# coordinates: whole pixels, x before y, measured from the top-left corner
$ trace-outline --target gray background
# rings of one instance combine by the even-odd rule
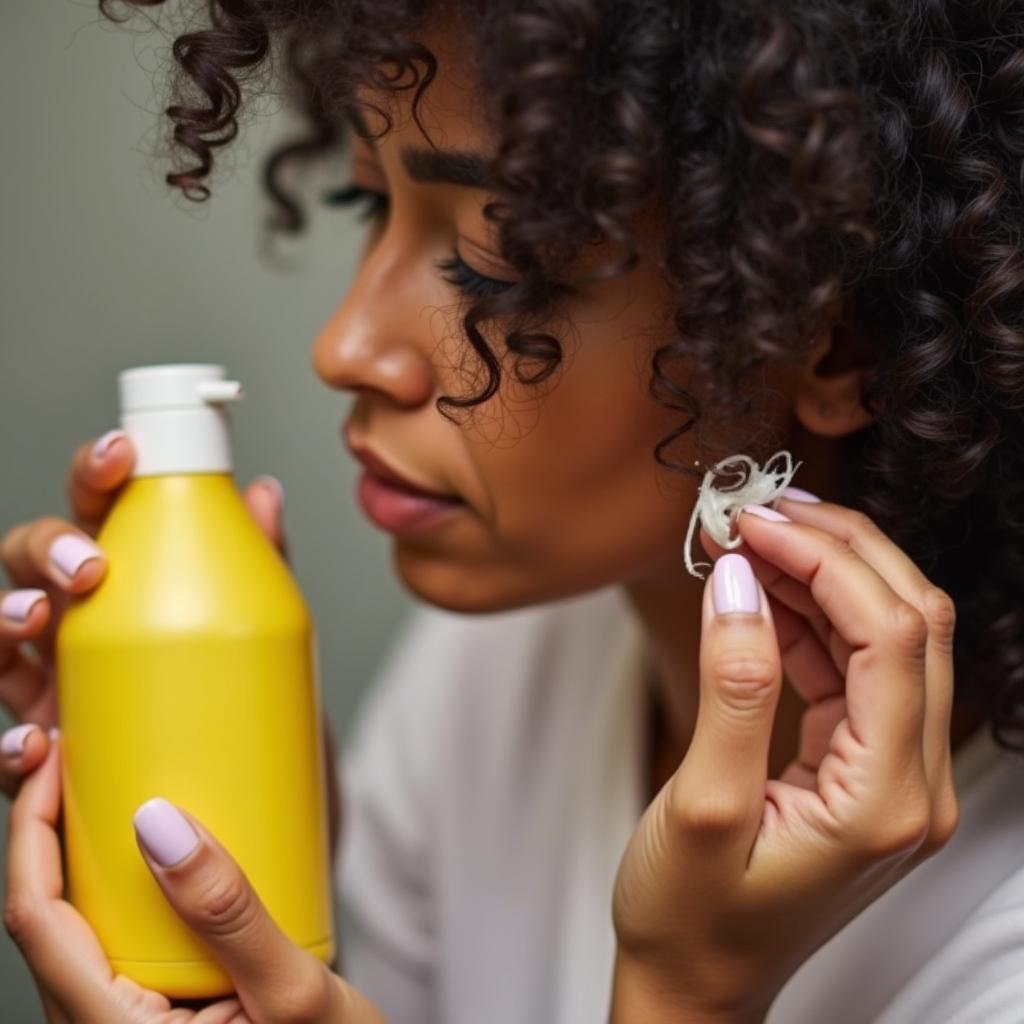
[[[260,155],[296,128],[278,98],[266,98],[226,157],[207,204],[190,204],[162,181],[170,165],[162,153],[170,24],[167,12],[143,13],[121,28],[100,19],[93,0],[5,0],[0,9],[0,92],[5,98],[0,228],[0,537],[17,523],[46,514],[66,516],[65,473],[76,446],[117,425],[116,375],[124,367],[159,362],[200,361],[220,362],[245,385],[246,399],[231,407],[237,478],[242,486],[263,471],[276,475],[286,487],[285,519],[295,572],[319,626],[324,701],[337,735],[343,738],[358,700],[411,600],[390,567],[391,540],[364,519],[353,498],[357,467],[340,444],[339,424],[347,414],[352,397],[326,388],[312,372],[308,353],[317,329],[340,299],[352,274],[361,232],[353,214],[321,208],[304,237],[279,243],[273,260],[262,254],[260,227],[268,209],[258,183]],[[43,1019],[34,984],[16,947],[0,928],[0,1021],[29,1024]],[[347,180],[340,161],[317,179],[324,186]],[[6,847],[7,801],[0,797],[0,827]],[[154,15],[165,19],[162,31],[147,24]],[[12,723],[0,710],[0,729]]]

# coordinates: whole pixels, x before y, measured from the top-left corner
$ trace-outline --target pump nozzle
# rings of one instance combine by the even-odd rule
[[[207,472],[232,472],[232,463],[227,404],[244,398],[241,382],[227,379],[224,367],[218,364],[182,363],[135,367],[120,372],[121,422],[136,448],[136,462],[132,476],[143,476]]]
[[[209,403],[241,400],[244,396],[240,381],[220,380],[205,380],[198,383],[197,392],[200,398]]]

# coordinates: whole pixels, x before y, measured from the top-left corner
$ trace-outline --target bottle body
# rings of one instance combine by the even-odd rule
[[[108,572],[95,591],[71,602],[58,629],[56,656],[63,762],[63,803],[67,895],[94,929],[115,971],[172,998],[205,998],[229,993],[234,986],[206,947],[171,908],[139,852],[131,820],[136,807],[152,796],[162,796],[193,813],[236,859],[275,921],[292,940],[328,963],[335,953],[322,720],[315,628],[302,594],[282,559],[251,516],[229,473],[185,473],[134,478],[125,485],[96,539],[108,556]]]

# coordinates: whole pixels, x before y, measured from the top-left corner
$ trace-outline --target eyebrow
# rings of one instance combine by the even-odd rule
[[[401,151],[402,162],[411,178],[422,183],[451,184],[483,189],[491,188],[492,184],[488,169],[488,160],[484,155],[471,151],[406,148]]]
[[[493,184],[488,170],[489,160],[483,154],[465,150],[446,150],[409,147],[402,150],[401,155],[402,162],[411,178],[422,183],[452,184],[475,188],[486,189],[492,188]],[[346,111],[358,135],[373,146],[376,138],[369,130],[367,123],[356,105],[350,105]]]

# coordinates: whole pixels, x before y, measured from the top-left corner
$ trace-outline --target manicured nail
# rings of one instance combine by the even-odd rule
[[[133,817],[134,827],[147,852],[162,866],[169,867],[181,861],[195,849],[199,842],[199,838],[194,829],[172,803],[160,797],[155,797],[142,804],[136,811]]]
[[[68,576],[73,578],[77,572],[87,560],[103,556],[99,548],[75,534],[62,534],[51,545],[49,551],[50,558],[56,567]]]
[[[47,597],[46,590],[34,588],[28,588],[11,591],[0,602],[0,615],[12,622],[20,624],[27,621],[32,608],[38,601]]]
[[[760,596],[756,580],[748,560],[742,555],[735,553],[727,553],[718,558],[713,571],[712,588],[713,603],[717,614],[726,614],[736,612],[758,612],[760,608]]]
[[[773,521],[786,522],[791,522],[790,518],[770,507],[759,505],[743,505],[740,511],[749,513],[761,518]]]
[[[264,474],[257,477],[257,481],[268,485],[274,491],[277,503],[279,509],[283,509],[284,501],[284,491],[283,486],[277,478],[268,474]]]
[[[780,497],[788,498],[797,501],[811,503],[820,503],[821,499],[807,491],[796,487],[786,487],[780,493]]]
[[[94,444],[91,454],[92,459],[97,462],[101,461],[114,442],[119,439],[124,438],[128,440],[129,436],[126,431],[119,429],[115,429],[107,432],[100,437]]]
[[[26,723],[6,730],[0,739],[0,750],[6,757],[17,757],[22,754],[27,743],[27,739],[32,730],[39,727],[32,723]]]

